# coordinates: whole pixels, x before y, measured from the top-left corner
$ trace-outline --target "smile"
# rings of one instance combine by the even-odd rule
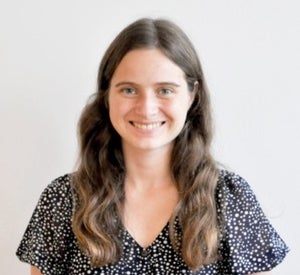
[[[145,130],[151,130],[159,127],[165,123],[163,122],[158,122],[145,124],[133,122],[131,122],[132,125],[137,128]]]

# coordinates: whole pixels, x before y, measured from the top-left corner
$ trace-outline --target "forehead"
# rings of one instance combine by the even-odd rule
[[[136,50],[129,51],[123,58],[117,67],[114,73],[112,78],[112,82],[122,79],[123,80],[137,80],[146,81],[144,80],[153,81],[164,81],[174,79],[174,78],[184,80],[185,76],[181,68],[165,55],[161,50],[157,49],[134,49]]]

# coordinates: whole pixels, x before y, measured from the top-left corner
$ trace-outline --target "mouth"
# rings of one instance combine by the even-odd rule
[[[165,123],[164,121],[162,122],[146,123],[139,123],[131,121],[130,120],[131,125],[132,125],[136,128],[144,130],[150,130],[158,128],[164,124]]]

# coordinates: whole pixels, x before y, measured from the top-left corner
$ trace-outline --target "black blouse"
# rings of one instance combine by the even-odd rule
[[[180,254],[174,251],[169,236],[168,223],[151,245],[144,250],[124,228],[120,233],[123,245],[123,254],[118,263],[95,268],[91,268],[89,259],[79,248],[71,227],[73,203],[71,188],[71,175],[62,176],[49,184],[42,194],[19,246],[16,253],[20,260],[37,266],[41,271],[45,275],[113,274],[129,274],[133,275],[150,274],[189,274],[210,275],[248,274],[270,270],[282,261],[288,252],[288,247],[276,232],[265,216],[251,189],[245,180],[236,174],[221,169],[217,186],[216,196],[218,219],[222,221],[221,240],[219,248],[220,259],[214,263],[203,267],[194,273],[186,266]],[[175,223],[175,229],[180,238],[181,231],[178,219]]]

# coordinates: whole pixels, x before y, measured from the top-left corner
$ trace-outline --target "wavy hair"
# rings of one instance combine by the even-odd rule
[[[211,155],[210,151],[212,136],[212,124],[209,95],[198,56],[192,44],[186,34],[175,24],[168,20],[143,18],[127,26],[112,42],[105,53],[99,68],[97,92],[93,95],[83,111],[78,126],[78,131],[80,146],[78,169],[74,175],[73,188],[75,195],[74,210],[72,222],[73,231],[81,248],[89,257],[93,266],[99,266],[117,262],[122,254],[122,246],[120,233],[122,228],[122,219],[121,215],[124,201],[124,181],[126,173],[120,137],[114,129],[109,118],[108,94],[111,80],[118,65],[122,59],[129,51],[140,48],[155,48],[161,50],[165,55],[182,69],[185,75],[189,90],[193,92],[195,81],[199,83],[193,102],[188,112],[185,124],[181,132],[175,140],[171,158],[171,172],[176,182],[179,195],[179,204],[170,221],[170,236],[174,247],[182,256],[188,267],[194,270],[215,260],[217,256],[218,238],[218,228],[215,198],[215,190],[218,174],[215,162]],[[179,222],[182,233],[178,247],[178,238],[174,229],[176,216]]]

